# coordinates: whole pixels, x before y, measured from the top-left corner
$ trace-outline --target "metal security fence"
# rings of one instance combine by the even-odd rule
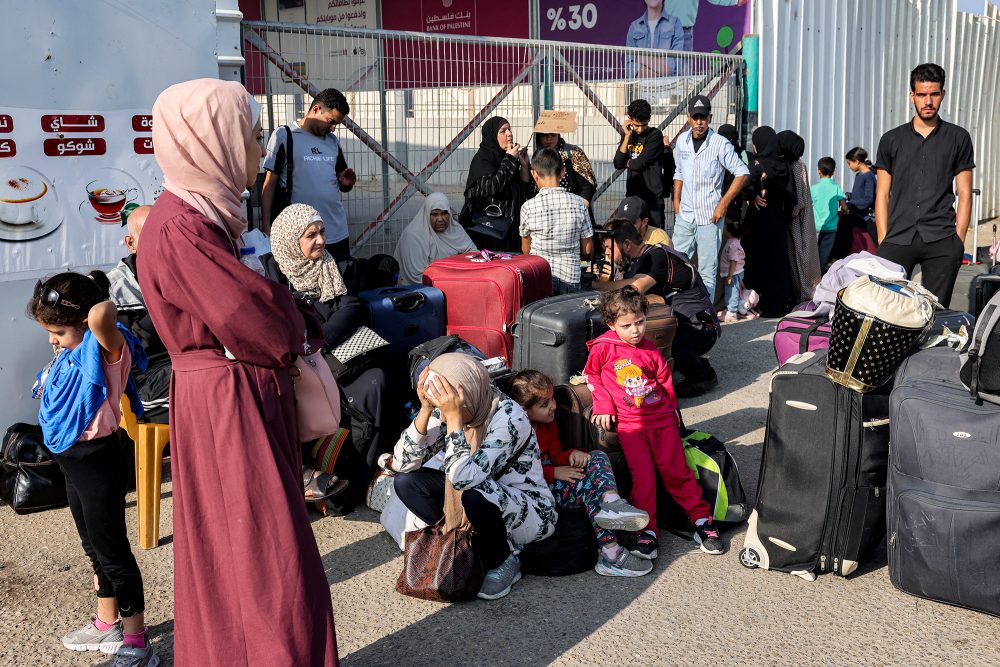
[[[516,141],[533,149],[531,130],[542,109],[575,111],[579,129],[564,138],[585,150],[594,168],[598,187],[593,203],[596,220],[606,220],[624,195],[625,179],[612,167],[613,156],[621,142],[624,113],[629,101],[642,97],[653,105],[653,121],[671,141],[685,128],[687,100],[697,93],[713,98],[713,125],[731,123],[740,126],[743,103],[743,62],[739,56],[589,46],[574,44],[335,28],[265,22],[243,22],[243,33],[246,61],[246,86],[264,106],[263,124],[266,132],[303,117],[314,93],[331,86],[344,91],[352,107],[348,122],[338,131],[347,162],[359,174],[358,184],[344,197],[354,253],[363,256],[392,251],[401,230],[417,212],[427,192],[446,192],[454,212],[461,210],[469,164],[481,141],[480,124],[498,114],[510,122]],[[640,65],[664,75],[637,79],[633,74]]]

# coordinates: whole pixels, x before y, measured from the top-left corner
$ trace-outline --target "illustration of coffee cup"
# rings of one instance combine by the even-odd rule
[[[98,181],[91,181],[87,186],[87,192],[90,203],[96,212],[98,221],[107,224],[120,224],[120,214],[125,205],[136,200],[139,191],[135,188],[110,187],[102,184]]]
[[[9,225],[26,225],[38,221],[38,203],[48,192],[48,185],[40,179],[19,176],[7,179],[0,183],[0,221]]]

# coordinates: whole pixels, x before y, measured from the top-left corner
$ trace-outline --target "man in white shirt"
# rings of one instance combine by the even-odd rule
[[[351,191],[356,181],[356,173],[348,167],[335,131],[350,112],[350,106],[345,96],[338,90],[331,88],[321,91],[312,102],[305,117],[289,127],[291,135],[292,192],[289,203],[304,203],[316,208],[323,220],[329,248],[339,254],[349,255],[350,249],[346,211],[340,193]],[[287,150],[289,137],[283,126],[274,130],[268,143],[264,166],[266,173],[261,195],[262,220],[266,231],[279,211],[273,210],[276,189],[287,187]]]
[[[749,169],[737,155],[731,143],[710,129],[711,103],[707,97],[698,94],[690,100],[688,122],[691,130],[680,135],[674,152],[676,165],[673,196],[675,223],[672,238],[676,249],[691,258],[697,253],[698,271],[710,295],[714,295],[718,270],[718,258],[721,245],[723,219],[728,207],[744,186],[749,176]],[[726,194],[721,193],[726,170],[735,177]]]

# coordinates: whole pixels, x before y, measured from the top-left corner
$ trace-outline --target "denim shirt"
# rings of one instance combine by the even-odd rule
[[[684,38],[683,28],[679,20],[674,16],[664,13],[657,22],[654,28],[656,37],[656,49],[671,50],[679,51],[683,50]],[[633,48],[652,48],[646,12],[639,18],[632,22],[627,32],[626,39],[626,46]],[[635,55],[627,55],[626,60],[626,77],[635,77],[639,74]],[[676,58],[670,57],[668,61],[671,76],[676,73]]]

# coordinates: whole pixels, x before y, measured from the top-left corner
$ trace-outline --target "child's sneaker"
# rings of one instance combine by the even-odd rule
[[[102,632],[95,626],[96,616],[91,616],[91,622],[82,628],[69,632],[61,639],[65,648],[76,651],[100,651],[107,654],[114,654],[122,644],[123,636],[122,624],[119,620],[109,629]]]
[[[147,637],[147,644],[145,648],[139,648],[126,645],[122,645],[115,654],[115,656],[109,667],[156,667],[160,664],[160,660],[154,649],[149,645]]]
[[[623,548],[619,547],[618,556],[613,560],[608,559],[602,548],[598,564],[595,567],[595,572],[603,576],[636,577],[648,574],[652,569],[652,562],[639,558]]]
[[[648,513],[633,506],[621,497],[611,502],[602,501],[600,510],[595,514],[594,519],[598,526],[609,530],[638,531],[646,527],[649,521]]]
[[[652,533],[648,531],[643,531],[638,533],[632,532],[626,532],[619,535],[619,544],[633,555],[645,560],[652,560],[657,558],[658,542],[657,537]]]
[[[693,538],[703,552],[714,555],[724,554],[725,546],[721,538],[718,530],[710,520],[699,526],[695,526],[695,531]]]

